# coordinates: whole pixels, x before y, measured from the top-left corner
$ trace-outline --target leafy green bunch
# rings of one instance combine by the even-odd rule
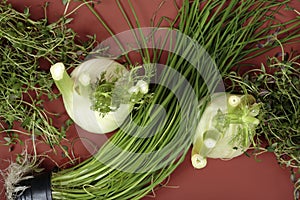
[[[252,94],[262,105],[260,117],[261,122],[259,125],[257,130],[258,134],[266,140],[268,146],[264,146],[259,140],[256,145],[265,147],[266,151],[272,152],[276,155],[279,165],[292,168],[292,180],[295,184],[295,200],[299,194],[300,184],[300,179],[297,180],[293,174],[300,172],[300,70],[299,55],[292,55],[296,52],[280,52],[275,56],[268,59],[266,64],[262,64],[260,69],[254,69],[250,70],[243,75],[239,75],[235,72],[230,73],[227,78],[231,80],[232,86],[229,86],[240,92],[247,91],[247,92]],[[242,88],[242,91],[240,91],[236,88]]]
[[[30,9],[25,7],[24,12],[19,12],[12,8],[12,4],[8,4],[6,0],[0,1],[0,102],[0,111],[1,129],[2,133],[7,134],[5,138],[7,144],[15,143],[17,139],[17,133],[21,133],[38,136],[42,136],[44,140],[52,146],[59,143],[60,140],[65,137],[65,131],[57,128],[52,125],[52,118],[59,115],[46,111],[44,105],[44,101],[50,101],[58,96],[53,91],[53,81],[47,67],[58,61],[63,61],[69,66],[75,66],[92,46],[94,38],[85,43],[77,44],[78,40],[74,31],[66,26],[71,22],[71,18],[62,17],[57,22],[49,23],[46,14],[47,4],[44,5],[45,18],[40,20],[35,21],[30,18]],[[15,130],[14,122],[20,122],[24,131]]]
[[[130,67],[133,69],[128,73],[127,70],[120,70],[118,67],[114,72],[114,76],[109,76],[109,79],[107,76],[108,73],[105,71],[101,73],[97,81],[92,87],[93,91],[91,95],[92,105],[92,110],[98,111],[100,114],[102,116],[108,113],[108,112],[115,111],[119,108],[121,104],[132,104],[134,109],[137,109],[147,102],[151,101],[153,94],[149,92],[149,82],[155,71],[153,66],[146,66],[144,67],[140,66],[138,67]],[[143,76],[137,72],[142,69],[146,71]]]

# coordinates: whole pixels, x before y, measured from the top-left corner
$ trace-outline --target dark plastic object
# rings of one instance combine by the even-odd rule
[[[37,176],[23,183],[20,184],[23,185],[31,187],[27,189],[21,194],[21,195],[17,197],[17,200],[52,200],[51,185],[50,181],[51,179],[51,173],[44,173],[42,174]]]

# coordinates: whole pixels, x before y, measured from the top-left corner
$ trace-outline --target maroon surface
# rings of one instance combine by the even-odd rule
[[[259,157],[260,162],[256,161],[253,157],[249,158],[245,156],[239,157],[230,161],[214,160],[210,159],[206,168],[202,170],[194,170],[190,163],[190,155],[187,156],[185,160],[170,177],[170,181],[167,186],[155,191],[155,199],[163,200],[166,199],[185,199],[194,200],[198,199],[211,200],[229,199],[234,200],[293,200],[293,187],[289,179],[289,171],[280,167],[277,163],[275,157],[271,154],[264,154]],[[133,4],[136,9],[138,15],[142,26],[150,26],[150,20],[156,11],[157,15],[155,19],[156,23],[161,16],[165,15],[173,18],[176,14],[176,8],[174,7],[173,0],[168,0],[157,10],[163,0],[154,0],[142,1],[132,0]],[[84,41],[85,35],[91,35],[96,34],[99,40],[107,38],[109,35],[85,6],[72,15],[74,20],[71,26],[79,35]],[[68,132],[67,138],[70,140],[61,142],[73,149],[74,156],[82,160],[86,159],[90,154],[86,147],[90,147],[90,151],[96,146],[98,146],[105,141],[106,137],[87,133],[81,142],[74,126],[72,126]],[[129,29],[120,13],[115,2],[111,0],[101,0],[102,3],[96,6],[97,10],[103,17],[115,33]],[[61,166],[69,160],[63,156],[61,151],[54,152],[46,145],[41,142],[37,146],[37,152],[41,154],[46,152],[51,159],[46,158],[43,167],[50,171],[55,165],[54,161]],[[18,10],[23,10],[24,6],[29,6],[33,19],[37,19],[43,16],[41,5],[46,1],[15,0],[11,0],[12,6]],[[26,146],[16,145],[10,153],[8,147],[0,145],[0,169],[6,169],[9,160],[14,160],[16,155],[22,151]],[[63,12],[63,7],[60,0],[51,0],[49,4],[48,15],[50,21],[57,19]],[[63,111],[62,101],[58,100],[47,104],[48,109],[54,111]],[[295,17],[295,13],[286,11],[279,19],[286,20]],[[22,135],[29,152],[33,150],[30,139]],[[54,123],[59,124],[68,118],[66,113]],[[297,43],[293,45],[294,49],[300,50],[300,45]],[[0,176],[0,193],[3,189],[3,182]],[[300,11],[300,3],[295,0],[294,4]],[[74,8],[76,4],[71,4],[70,9]],[[153,197],[144,197],[148,200],[153,199]],[[1,198],[5,200],[3,192]],[[125,5],[126,8],[129,12],[129,7]],[[258,58],[255,62],[261,62]],[[260,58],[265,59],[266,55]],[[163,25],[168,25],[165,21]],[[177,0],[180,4],[181,0]],[[86,143],[85,147],[82,143]],[[1,135],[0,140],[3,140]]]

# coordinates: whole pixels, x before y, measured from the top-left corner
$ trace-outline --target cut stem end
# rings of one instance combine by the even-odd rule
[[[197,169],[199,169],[204,168],[207,164],[207,159],[198,154],[193,154],[195,155],[192,155],[191,159],[193,167]]]
[[[55,81],[58,81],[62,79],[63,78],[64,70],[65,72],[65,67],[63,63],[59,62],[60,63],[57,63],[51,66],[50,70],[52,77]]]

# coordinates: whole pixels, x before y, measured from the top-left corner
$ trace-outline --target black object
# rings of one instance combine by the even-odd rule
[[[43,173],[25,182],[23,182],[19,185],[30,186],[24,192],[17,197],[17,200],[52,200],[51,185],[51,173]]]

